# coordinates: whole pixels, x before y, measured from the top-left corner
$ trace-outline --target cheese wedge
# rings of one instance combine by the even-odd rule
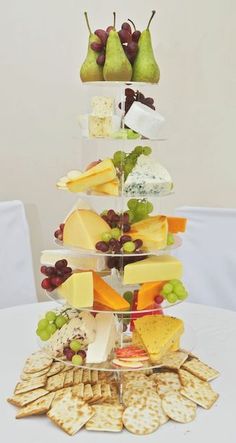
[[[131,229],[129,233],[133,240],[138,239],[143,240],[143,247],[149,250],[151,249],[155,250],[164,249],[167,245],[167,239],[168,229],[167,218],[164,216],[151,216],[151,217],[131,225]]]
[[[172,217],[168,216],[167,218],[168,226],[168,230],[169,232],[175,234],[173,233],[185,232],[187,223],[187,218],[179,217]]]
[[[64,245],[72,246],[87,249],[95,249],[95,244],[101,240],[101,234],[111,229],[107,223],[96,213],[90,210],[82,209],[78,209],[73,212],[67,219],[65,223],[63,234],[63,241]]]
[[[89,307],[93,306],[93,301],[94,297],[93,292],[93,275],[91,271],[86,272],[82,272],[74,273],[61,285],[57,288],[57,292],[63,297],[64,297],[71,306],[78,309],[84,307]]]
[[[99,272],[103,272],[106,268],[106,261],[104,256],[78,256],[78,254],[72,252],[72,251],[64,249],[56,249],[54,250],[45,250],[41,252],[40,263],[43,265],[54,266],[56,261],[63,259],[66,259],[68,263],[68,266],[75,270],[93,270]]]
[[[161,315],[155,315],[151,316],[145,316],[138,319],[134,321],[135,329],[142,341],[149,355],[150,359],[153,363],[157,363],[162,357],[162,356],[172,348],[174,344],[180,337],[184,330],[184,324],[182,320],[172,317]]]
[[[119,181],[116,177],[115,179],[106,183],[95,186],[89,189],[93,193],[117,196],[119,195]]]
[[[78,178],[72,180],[67,183],[67,188],[72,192],[81,192],[86,191],[92,187],[98,185],[108,182],[116,178],[116,170],[112,161],[109,158],[102,161],[96,165],[82,173]]]
[[[165,280],[178,279],[182,278],[183,268],[181,262],[177,258],[167,255],[161,255],[159,256],[152,256],[140,261],[128,264],[124,268],[124,284],[133,284],[157,281]]]
[[[100,363],[106,361],[111,351],[115,345],[115,343],[117,336],[117,332],[116,327],[115,318],[113,314],[98,313],[95,318],[96,326],[96,334],[95,339],[93,343],[89,344],[86,357],[86,363]]]
[[[135,329],[132,334],[132,344],[137,346],[141,348],[146,350],[146,349],[142,340],[139,334]],[[170,349],[170,351],[175,351],[179,350],[180,346],[180,337],[178,337],[173,343]]]
[[[129,310],[130,306],[130,304],[117,292],[109,285],[95,272],[93,272],[94,295],[94,302],[100,305],[104,306],[104,309],[110,309],[119,311],[120,310]]]
[[[158,282],[143,283],[138,292],[137,301],[137,310],[143,310],[148,307],[152,305],[155,301],[155,297],[160,294],[160,292],[162,289],[165,283],[165,281],[156,281]]]

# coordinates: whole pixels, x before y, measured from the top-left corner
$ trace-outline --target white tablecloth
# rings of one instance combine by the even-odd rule
[[[73,441],[104,443],[117,442],[121,443],[138,442],[150,442],[166,443],[171,441],[175,443],[197,443],[201,442],[228,443],[236,443],[235,413],[236,407],[236,312],[194,304],[184,303],[171,309],[170,315],[177,315],[195,328],[197,343],[194,351],[203,359],[221,372],[220,377],[212,382],[213,387],[221,395],[216,404],[208,411],[198,407],[197,416],[195,421],[185,425],[171,422],[160,428],[157,432],[144,437],[137,437],[125,431],[116,434],[81,431],[73,437],[70,437],[54,425],[45,417],[33,417],[19,420],[15,420],[15,407],[9,404],[5,400],[12,392],[20,374],[25,358],[33,351],[37,349],[37,343],[34,332],[40,314],[56,305],[50,302],[33,305],[28,305],[1,310],[0,315],[1,356],[0,373],[1,388],[0,393],[0,429],[1,441],[5,443],[46,443],[50,442],[59,443]]]

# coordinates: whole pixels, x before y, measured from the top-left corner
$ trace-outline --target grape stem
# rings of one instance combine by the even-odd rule
[[[65,310],[61,311],[61,314],[66,314],[69,320],[69,317],[67,313],[67,311],[72,310],[72,308],[66,308]]]
[[[115,30],[116,24],[116,12],[113,12],[113,26]]]
[[[92,33],[89,22],[87,13],[85,10],[84,14],[86,22],[89,32],[90,36]]]
[[[128,19],[129,22],[133,25],[134,29],[134,31],[136,31],[136,27],[134,23],[131,19]]]
[[[150,25],[153,18],[156,13],[155,9],[154,11],[153,9],[152,14],[149,21],[146,29],[148,30]]]

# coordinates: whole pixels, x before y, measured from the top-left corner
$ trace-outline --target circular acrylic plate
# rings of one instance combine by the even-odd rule
[[[153,142],[157,141],[160,142],[164,142],[168,140],[167,137],[160,137],[150,139],[150,138],[139,137],[135,139],[124,138],[106,137],[88,137],[82,136],[82,139],[85,141],[92,141],[92,142],[100,140],[109,140],[109,142],[113,142],[113,141],[117,144],[122,142],[122,144],[127,143],[131,144],[129,143],[136,142],[137,145],[140,141],[145,142]],[[76,138],[81,139],[78,137],[73,137]]]
[[[137,368],[123,368],[115,367],[112,363],[112,359],[102,363],[98,364],[94,364],[74,365],[69,361],[65,360],[64,357],[54,357],[50,352],[45,346],[45,342],[38,340],[37,341],[41,349],[42,349],[46,352],[57,361],[62,362],[67,365],[74,368],[78,368],[94,370],[110,372],[115,372],[122,373],[130,371],[145,371],[149,369],[161,368],[163,366],[160,364],[153,364],[149,361],[141,367]],[[185,323],[185,330],[183,335],[180,340],[180,345],[181,349],[184,349],[191,353],[196,345],[196,334],[193,328],[189,325]],[[123,347],[130,344],[131,337],[129,333],[124,333],[124,343]]]
[[[126,82],[122,81],[92,81],[90,82],[81,82],[82,85],[86,87],[91,87],[89,86],[96,87],[104,87],[108,88],[109,87],[114,87],[116,88],[121,87],[119,88],[128,87],[132,87],[132,86],[136,88],[142,87],[157,87],[158,83],[137,82],[127,81]]]
[[[179,236],[175,235],[174,234],[174,239],[175,241],[173,245],[169,246],[168,245],[165,249],[155,250],[145,251],[141,253],[132,253],[126,254],[121,252],[116,254],[112,253],[113,252],[106,253],[95,250],[86,249],[74,247],[66,245],[64,245],[62,241],[55,239],[55,242],[57,246],[64,249],[64,248],[68,250],[69,249],[75,253],[75,252],[80,256],[95,256],[116,257],[137,257],[151,255],[161,255],[169,252],[170,250],[175,249],[181,246],[182,244],[182,240]]]
[[[103,197],[115,199],[120,198],[136,198],[140,200],[155,199],[153,198],[160,199],[173,195],[175,193],[172,191],[169,192],[164,194],[142,194],[144,195],[136,194],[123,194],[115,195],[100,193],[96,192],[98,193],[86,192],[88,193],[83,192],[73,193],[83,197],[95,198],[98,197]],[[58,190],[70,192],[66,187],[58,187]]]

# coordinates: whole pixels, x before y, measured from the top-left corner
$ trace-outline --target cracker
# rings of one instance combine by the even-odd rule
[[[32,354],[31,355],[26,361],[23,371],[25,373],[33,373],[38,372],[50,367],[53,361],[53,359],[46,353],[40,350]]]
[[[150,389],[155,388],[155,384],[153,380],[149,380],[147,377],[147,379],[143,379],[137,380],[138,379],[131,380],[125,383],[124,384],[124,388],[127,389],[131,387],[132,388],[140,387],[144,389]]]
[[[178,374],[174,372],[162,372],[164,373],[159,373],[157,379],[157,393],[162,397],[166,394],[173,391],[179,391],[181,387],[181,385]]]
[[[92,388],[90,384],[86,384],[84,387],[84,392],[83,397],[84,401],[88,401],[93,398],[93,392]]]
[[[54,391],[55,395],[53,399],[52,405],[54,405],[54,404],[57,400],[61,400],[62,399],[68,394],[72,394],[72,388],[70,387],[68,388],[62,388],[56,391]]]
[[[191,373],[204,381],[210,381],[214,379],[219,376],[219,372],[201,361],[195,358],[191,360],[186,362],[181,367],[187,370]]]
[[[63,363],[59,362],[53,362],[48,372],[47,373],[47,377],[49,377],[57,374],[63,370],[65,365]]]
[[[111,399],[112,395],[111,397],[111,392],[110,385],[106,383],[102,383],[101,385],[101,389],[102,397],[104,401],[110,399]]]
[[[59,372],[61,373],[52,376],[47,379],[47,382],[45,388],[46,389],[49,391],[55,391],[60,389],[64,387],[64,382],[66,375],[66,373],[64,372]]]
[[[18,394],[23,393],[37,389],[45,386],[47,380],[47,376],[45,375],[43,375],[43,376],[35,378],[31,380],[17,383],[16,388],[15,386],[14,394]]]
[[[83,369],[80,369],[78,368],[74,370],[74,385],[76,385],[82,383],[83,373]]]
[[[185,352],[180,351],[176,351],[174,352],[169,352],[163,356],[161,360],[161,364],[165,367],[172,369],[179,369],[182,365],[188,358],[188,354]]]
[[[6,400],[8,401],[8,402],[16,406],[21,407],[25,406],[29,403],[30,403],[47,394],[48,394],[48,391],[42,388],[39,388],[25,393],[14,395]]]
[[[72,392],[75,397],[78,397],[83,398],[84,394],[84,389],[85,385],[83,383],[79,383],[79,384],[73,386],[72,388]]]
[[[130,432],[134,434],[141,435],[146,435],[151,433],[157,430],[160,424],[158,417],[156,412],[146,407],[139,407],[129,406],[124,412],[122,417],[123,423],[126,429]]]
[[[110,432],[119,432],[122,430],[123,426],[122,416],[123,410],[122,406],[114,405],[105,405],[93,405],[93,409],[95,413],[91,419],[87,422],[85,426],[86,430]]]
[[[82,381],[84,384],[89,383],[90,385],[91,381],[91,371],[89,369],[85,369],[84,368],[82,377]]]
[[[74,370],[73,368],[71,369],[65,373],[64,386],[64,387],[68,387],[73,386],[74,374]]]
[[[180,391],[182,395],[191,400],[202,407],[206,409],[209,409],[215,402],[218,398],[219,394],[214,391],[213,390],[208,383],[204,383],[200,386],[192,387],[194,386],[186,386]]]
[[[94,370],[92,370],[91,373],[91,384],[95,384],[98,383],[98,371]]]
[[[208,382],[205,382],[197,377],[186,370],[181,368],[178,372],[180,381],[182,386],[190,386],[195,387],[200,386],[205,383],[208,384]]]
[[[93,409],[82,400],[74,397],[70,391],[63,397],[59,401],[58,399],[46,415],[58,426],[70,435],[73,435],[81,429],[84,425],[94,414]]]
[[[48,412],[50,408],[55,394],[53,393],[48,393],[48,394],[32,402],[20,409],[16,415],[16,419],[27,417],[27,416],[38,415],[44,414]]]
[[[180,393],[177,392],[173,393],[169,393],[165,395],[162,399],[162,406],[164,411],[168,417],[175,421],[182,423],[187,423],[195,419],[197,407],[195,403],[188,399],[183,397]]]
[[[92,390],[93,396],[91,400],[89,402],[90,404],[96,402],[102,398],[101,384],[95,384],[97,385],[92,385]]]
[[[28,373],[22,372],[21,377],[20,375],[21,380],[25,381],[29,381],[33,379],[44,375],[47,374],[48,377],[48,373],[50,369],[49,367],[45,369],[44,370],[33,373]]]

